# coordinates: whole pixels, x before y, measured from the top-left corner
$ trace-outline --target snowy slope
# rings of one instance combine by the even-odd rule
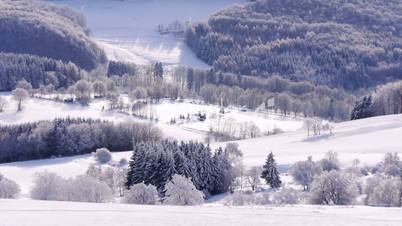
[[[160,35],[155,32],[158,25],[162,24],[167,25],[176,20],[183,22],[189,21],[194,22],[205,21],[214,13],[224,8],[237,3],[246,4],[247,0],[139,0],[128,0],[122,1],[100,0],[95,1],[91,0],[63,0],[53,2],[69,5],[83,12],[87,19],[89,27],[93,30],[93,35],[97,41],[105,50],[109,58],[117,60],[134,62],[140,64],[145,64],[155,61],[160,61],[169,65],[173,65],[182,64],[200,68],[205,68],[209,66],[197,59],[191,50],[185,45],[181,39],[177,39],[168,35]]]
[[[402,115],[385,116],[335,124],[334,134],[331,136],[325,134],[320,137],[307,138],[305,131],[288,132],[283,134],[261,138],[238,141],[240,148],[244,154],[244,162],[246,166],[262,165],[269,151],[273,151],[276,156],[278,164],[283,165],[306,159],[310,154],[315,159],[321,158],[326,152],[330,150],[338,152],[342,163],[349,165],[354,158],[359,158],[363,164],[374,164],[378,163],[386,152],[398,152],[402,154]],[[24,194],[27,194],[30,188],[33,176],[37,172],[48,170],[60,174],[65,177],[72,177],[84,173],[90,164],[95,162],[91,155],[83,155],[81,156],[55,159],[21,162],[5,164],[0,164],[0,171],[6,176],[20,184]],[[132,152],[121,152],[119,153],[113,153],[113,159],[117,161],[123,158],[130,158]],[[171,129],[172,133],[178,133],[174,136],[188,135],[186,130],[179,130],[175,127],[165,126]],[[210,145],[214,148],[220,145],[226,145],[223,143]]]
[[[397,152],[402,154],[402,114],[398,115],[393,115],[377,117],[367,119],[345,122],[336,124],[333,136],[325,133],[317,137],[307,137],[306,131],[298,131],[267,137],[245,140],[237,142],[244,153],[246,165],[262,165],[267,155],[271,151],[275,154],[279,164],[289,164],[299,160],[303,160],[310,156],[316,159],[323,157],[326,152],[331,150],[339,153],[339,159],[346,163],[351,163],[356,157],[366,164],[374,164],[380,162],[386,152]],[[225,145],[223,144],[216,144],[212,146]]]
[[[280,207],[237,207],[211,206],[189,207],[159,206],[145,206],[114,204],[100,204],[38,201],[24,200],[0,200],[0,226],[30,226],[34,225],[47,226],[86,226],[90,225],[105,226],[115,225],[126,226],[136,225],[147,226],[170,225],[212,226],[216,225],[223,226],[266,225],[277,226],[281,225],[292,226],[309,225],[322,226],[346,225],[383,226],[398,226],[402,221],[402,208],[349,207],[308,206]]]

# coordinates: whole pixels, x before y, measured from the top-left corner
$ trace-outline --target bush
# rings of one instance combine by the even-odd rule
[[[232,194],[225,203],[225,205],[234,206],[239,206],[252,205],[256,203],[256,199],[255,195],[251,194],[247,194],[243,192],[236,192]]]
[[[107,184],[89,176],[79,176],[73,179],[67,180],[61,177],[54,173],[50,173],[46,171],[36,174],[34,182],[34,186],[31,191],[31,199],[44,200],[71,201],[80,202],[95,202],[97,203],[110,201],[113,198],[112,191]]]
[[[165,198],[163,203],[169,205],[201,205],[204,200],[204,196],[202,192],[196,189],[194,185],[191,180],[183,176],[175,174],[172,179],[166,186],[166,191]]]
[[[112,200],[113,196],[113,192],[112,191],[105,182],[98,181],[94,178],[87,176],[79,176],[69,182],[70,185],[67,194],[67,201],[84,202],[104,203]]]
[[[107,148],[101,148],[97,149],[94,155],[95,158],[97,162],[101,164],[105,164],[111,161],[112,157],[112,156],[110,152]]]
[[[299,202],[299,194],[295,189],[289,188],[285,188],[273,194],[273,203],[279,205],[294,204],[298,204]]]
[[[124,200],[122,200],[126,203],[138,204],[149,205],[154,205],[157,203],[158,193],[156,187],[152,185],[146,185],[143,183],[139,183],[141,184],[136,184],[132,186],[131,186],[130,190],[127,190],[124,194]]]
[[[20,189],[17,183],[4,177],[0,174],[0,199],[13,199],[17,197],[20,191]]]

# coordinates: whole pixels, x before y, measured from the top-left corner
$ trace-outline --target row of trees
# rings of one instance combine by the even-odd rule
[[[351,120],[365,118],[376,116],[394,114],[398,114],[402,113],[402,82],[398,82],[388,83],[388,84],[381,86],[375,91],[373,95],[363,96],[356,104],[352,111],[351,116]]]
[[[55,156],[69,156],[94,152],[98,148],[105,147],[112,151],[124,151],[131,150],[133,143],[152,141],[156,141],[162,138],[160,130],[148,124],[134,123],[115,123],[98,120],[82,119],[56,119],[52,121],[43,121],[18,125],[0,126],[0,162],[8,162],[48,158]]]
[[[286,115],[292,113],[296,115],[301,114],[326,118],[333,120],[343,120],[348,119],[355,97],[347,93],[342,89],[330,88],[326,86],[316,86],[308,82],[297,82],[275,76],[266,79],[252,76],[240,76],[230,73],[222,73],[209,70],[199,70],[183,67],[178,67],[169,72],[172,79],[167,81],[162,77],[155,75],[153,68],[149,66],[145,67],[137,66],[135,74],[129,74],[129,70],[121,76],[119,73],[120,69],[103,84],[109,87],[111,83],[120,92],[128,93],[133,102],[139,99],[151,99],[157,101],[163,98],[177,99],[180,98],[199,98],[208,103],[246,107],[251,109],[255,109],[259,107],[267,107],[269,99],[275,98],[275,109]],[[122,64],[121,68],[130,68],[135,67],[131,64]],[[123,72],[127,69],[121,69]]]
[[[397,153],[387,153],[381,162],[372,167],[360,166],[358,159],[354,160],[352,166],[342,169],[337,153],[333,152],[328,152],[324,158],[319,161],[314,161],[310,156],[307,160],[296,162],[291,168],[290,173],[295,183],[301,186],[302,191],[299,191],[294,188],[289,188],[287,184],[282,184],[273,155],[274,154],[270,153],[262,169],[258,167],[252,167],[245,176],[253,191],[257,191],[262,177],[275,191],[271,194],[267,193],[251,192],[237,192],[227,200],[227,205],[246,205],[257,204],[261,205],[272,204],[290,204],[307,203],[325,205],[340,205],[359,204],[375,206],[401,206],[402,194],[402,163]],[[360,195],[363,199],[357,199]]]

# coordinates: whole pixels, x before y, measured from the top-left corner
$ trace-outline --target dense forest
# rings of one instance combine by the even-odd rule
[[[83,15],[66,6],[59,6],[41,1],[17,0],[2,0],[0,6],[0,52],[21,53],[36,55],[63,61],[64,63],[72,62],[81,68],[88,70],[95,68],[97,64],[106,62],[106,57],[102,50],[97,47],[95,43],[90,40],[89,36],[89,30],[87,26]]]
[[[355,0],[351,1],[335,0],[326,1],[316,0],[260,0],[245,6],[238,6],[226,9],[212,16],[207,23],[194,24],[187,32],[186,41],[200,59],[213,66],[215,71],[231,72],[242,75],[269,77],[276,74],[282,77],[297,81],[307,80],[315,84],[321,84],[353,90],[370,86],[401,78],[402,74],[402,1]]]
[[[18,81],[25,80],[31,84],[33,88],[37,89],[41,86],[51,86],[56,89],[63,87],[66,88],[72,85],[77,81],[82,78],[82,70],[74,64],[70,62],[66,64],[61,61],[33,55],[25,54],[0,53],[0,91],[9,91],[15,88],[18,82]]]
[[[161,132],[156,128],[148,124],[134,123],[127,123],[115,124],[111,122],[87,119],[56,119],[52,121],[42,121],[16,125],[4,126],[0,126],[0,163],[8,162],[29,160],[63,156],[69,156],[90,153],[99,148],[105,147],[112,151],[127,151],[132,149],[134,143],[139,142],[156,141],[161,139]]]

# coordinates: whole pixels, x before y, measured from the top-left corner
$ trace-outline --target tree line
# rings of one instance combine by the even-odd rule
[[[64,119],[56,119],[52,121],[44,121],[28,123],[17,125],[6,125],[0,127],[0,162],[2,163],[65,156],[70,156],[94,152],[98,148],[105,147],[112,151],[127,151],[132,149],[133,143],[145,141],[153,141],[161,139],[161,132],[156,128],[148,124],[134,123],[114,123],[105,121],[79,118],[75,119],[68,118]]]
[[[342,87],[348,90],[355,90],[383,83],[390,79],[400,79],[402,50],[401,46],[402,20],[401,3],[397,1],[383,3],[373,0],[359,0],[348,2],[333,0],[324,2],[317,0],[288,1],[276,0],[263,0],[244,6],[238,6],[226,9],[214,15],[205,23],[194,24],[187,32],[186,41],[188,45],[200,59],[213,66],[214,71],[232,72],[239,75],[249,75],[268,78],[277,73],[284,78],[299,81],[309,81],[315,84],[333,87]]]

